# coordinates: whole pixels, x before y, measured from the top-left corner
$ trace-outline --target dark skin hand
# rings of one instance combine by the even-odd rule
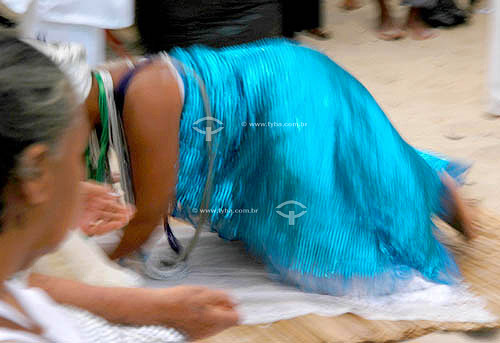
[[[130,154],[136,203],[136,215],[124,229],[124,234],[120,243],[110,257],[116,259],[127,255],[138,249],[149,237],[175,200],[175,189],[177,180],[178,140],[179,121],[182,110],[182,99],[175,76],[165,64],[160,61],[155,61],[141,69],[133,78],[126,94],[123,117],[124,128]],[[97,88],[94,84],[87,100],[87,107],[91,123],[95,124],[99,122]],[[115,86],[127,71],[128,67],[124,63],[109,68]]]

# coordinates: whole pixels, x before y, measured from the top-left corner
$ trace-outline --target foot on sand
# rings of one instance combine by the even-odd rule
[[[404,38],[406,36],[406,32],[396,25],[391,17],[381,16],[380,20],[380,24],[376,31],[376,34],[379,39],[386,40],[396,40]]]
[[[310,35],[317,39],[324,40],[328,39],[331,37],[330,33],[319,28],[313,28],[315,29],[306,30],[305,33]]]
[[[423,40],[435,38],[439,35],[439,31],[435,29],[430,28],[421,18],[420,14],[420,10],[418,8],[412,7],[409,12],[406,26],[411,33],[412,38],[416,40]]]
[[[340,7],[345,10],[349,11],[358,9],[362,7],[358,0],[344,0],[344,1]]]

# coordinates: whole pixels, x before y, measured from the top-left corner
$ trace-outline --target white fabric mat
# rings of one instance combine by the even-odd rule
[[[113,324],[91,313],[84,310],[68,306],[61,306],[60,310],[71,318],[72,322],[76,324],[82,337],[86,343],[186,343],[186,338],[174,329],[158,326],[128,326]]]
[[[495,316],[485,309],[486,301],[482,298],[471,293],[465,284],[454,286],[439,285],[427,282],[420,278],[415,278],[407,291],[380,297],[343,297],[305,293],[296,288],[271,280],[263,265],[250,258],[242,243],[225,241],[213,233],[203,232],[197,246],[187,262],[176,267],[170,272],[172,277],[167,280],[155,280],[147,278],[146,285],[150,287],[167,287],[179,285],[201,285],[228,290],[239,305],[239,310],[243,318],[243,324],[262,324],[313,313],[326,316],[335,316],[347,313],[353,313],[371,320],[424,320],[450,322],[490,322],[496,320]],[[175,236],[185,245],[195,231],[189,226],[178,226],[174,228]],[[152,254],[168,255],[172,257],[172,251],[163,237],[154,248]],[[144,265],[128,260],[129,267],[144,272]]]

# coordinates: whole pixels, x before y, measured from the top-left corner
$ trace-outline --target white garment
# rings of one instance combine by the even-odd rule
[[[28,288],[21,282],[17,280],[13,280],[5,283],[6,288],[16,299],[30,319],[8,304],[0,300],[0,317],[11,321],[27,329],[32,328],[34,324],[42,329],[42,333],[40,336],[24,331],[5,328],[0,328],[0,341],[31,343],[62,343],[66,342],[77,343],[84,343],[82,336],[74,322],[69,319],[67,315],[46,293],[39,289],[33,288]]]
[[[104,29],[84,25],[64,24],[36,20],[27,13],[29,19],[23,18],[20,27],[21,38],[36,39],[51,43],[57,43],[66,42],[77,43],[83,46],[86,52],[86,60],[89,65],[94,67],[105,62],[106,58],[106,41]]]
[[[37,0],[36,17],[43,21],[64,24],[76,24],[97,27],[95,28],[114,29],[124,28],[132,25],[134,21],[134,0]],[[10,9],[19,14],[24,14],[30,6],[34,4],[35,0],[0,0]]]
[[[28,318],[10,305],[0,300],[0,317],[7,319],[23,327],[30,328],[35,324],[42,329],[42,335],[36,335],[25,331],[9,329],[0,327],[0,342],[45,343],[185,343],[185,337],[174,329],[158,326],[125,326],[112,324],[101,318],[81,309],[66,307],[54,303],[50,297],[40,289],[28,288],[21,282],[17,280],[5,282],[8,290],[16,299],[31,319]]]
[[[170,287],[184,284],[199,285],[227,290],[237,301],[243,324],[262,324],[287,319],[312,313],[327,316],[335,316],[347,313],[353,313],[370,320],[424,320],[450,322],[493,322],[498,319],[485,308],[486,301],[468,290],[467,284],[451,286],[429,283],[416,276],[405,291],[385,296],[370,297],[336,296],[306,293],[296,288],[270,279],[265,267],[251,258],[241,242],[231,242],[220,239],[216,233],[203,232],[197,245],[187,261],[172,268],[172,272],[168,280],[146,280],[148,287]],[[194,231],[191,226],[172,227],[176,236],[184,247],[191,238]],[[149,258],[153,259],[169,254],[174,255],[163,237]],[[139,272],[145,267],[133,259],[128,265]]]
[[[165,64],[167,65],[170,70],[174,75],[175,78],[178,85],[179,93],[181,100],[182,106],[184,105],[185,99],[185,88],[183,80],[180,74],[180,72],[182,72],[183,67],[180,61],[173,60],[167,53],[161,53],[160,55]]]
[[[19,27],[22,38],[38,39],[52,43],[63,42],[69,42],[78,43],[85,47],[87,54],[87,62],[94,67],[106,61],[106,43],[104,29],[117,29],[131,26],[134,21],[134,0],[87,0],[83,1],[77,0],[0,0],[13,11],[22,14]]]
[[[115,286],[130,287],[136,287],[141,286],[142,280],[139,276],[132,272],[121,267],[113,261],[109,259],[95,241],[86,237],[83,233],[78,230],[73,230],[68,235],[64,242],[60,244],[56,251],[43,256],[36,261],[30,271],[56,277],[78,281],[97,286],[102,286],[111,287]]]
[[[24,41],[46,55],[65,73],[73,88],[79,104],[84,104],[91,89],[92,84],[91,69],[86,60],[86,55],[85,50],[81,45],[72,43],[51,44],[33,39],[25,39]]]
[[[491,51],[489,77],[489,103],[488,112],[500,116],[500,0],[493,0],[492,26],[491,39]]]

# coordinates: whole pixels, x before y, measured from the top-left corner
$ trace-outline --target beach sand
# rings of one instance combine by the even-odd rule
[[[334,60],[358,78],[372,93],[404,138],[417,148],[436,151],[472,164],[463,190],[468,196],[480,201],[482,205],[500,214],[500,117],[494,117],[485,113],[487,101],[487,82],[489,58],[489,22],[491,15],[475,14],[469,24],[454,28],[440,30],[440,37],[425,41],[416,41],[410,38],[390,42],[379,40],[374,34],[378,11],[375,1],[364,0],[362,9],[350,12],[339,9],[341,1],[325,1],[324,25],[332,34],[331,40],[319,41],[303,36],[300,41],[315,47],[331,56]],[[492,333],[484,334],[480,339],[461,334],[435,334],[410,341],[422,343],[500,342],[500,334]],[[407,10],[393,0],[392,7],[399,20],[403,21]],[[489,5],[485,3],[479,7]]]

